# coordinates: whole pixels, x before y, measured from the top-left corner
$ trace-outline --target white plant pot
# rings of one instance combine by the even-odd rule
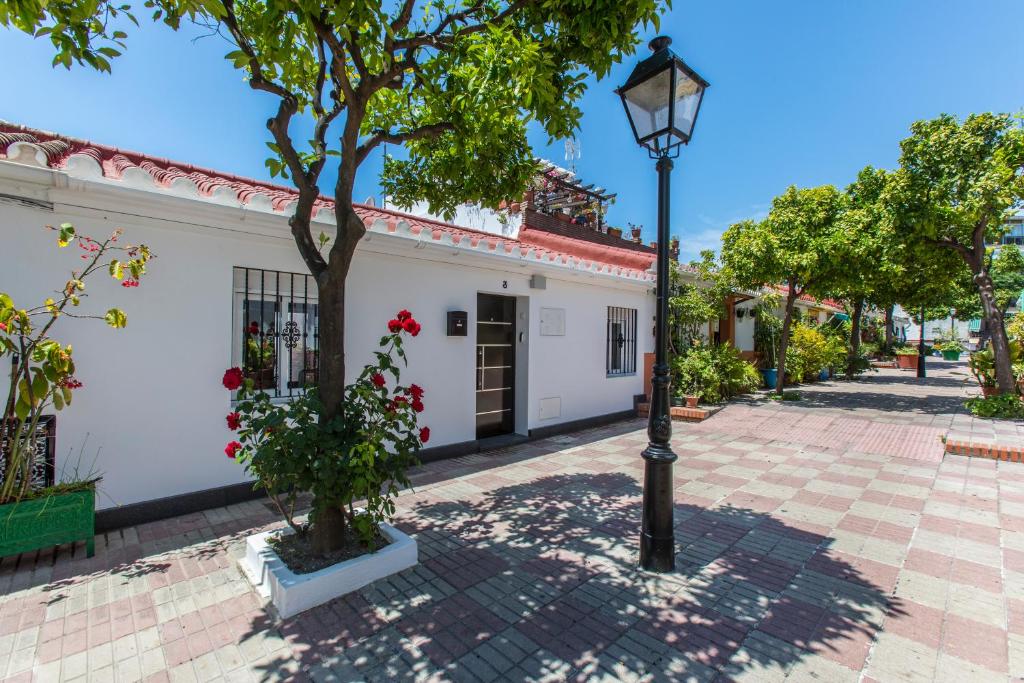
[[[380,531],[392,542],[373,553],[350,559],[317,571],[303,574],[292,573],[266,540],[271,534],[294,533],[291,529],[269,531],[247,537],[246,556],[238,561],[242,571],[262,596],[269,598],[282,618],[287,618],[356,590],[377,580],[399,572],[418,564],[418,550],[416,540],[387,524],[380,524]]]

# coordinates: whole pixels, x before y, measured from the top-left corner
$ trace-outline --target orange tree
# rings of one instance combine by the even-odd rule
[[[605,77],[612,65],[634,52],[639,23],[658,25],[663,0],[438,0],[385,2],[362,0],[326,4],[277,0],[146,0],[155,17],[176,28],[183,18],[207,25],[235,44],[226,57],[244,73],[252,89],[272,96],[277,108],[267,123],[272,155],[266,162],[272,174],[290,178],[298,194],[289,222],[296,246],[317,284],[320,318],[319,398],[322,403],[320,419],[326,422],[343,413],[345,400],[345,304],[351,260],[366,227],[353,207],[353,189],[359,167],[380,144],[405,145],[406,159],[386,158],[382,185],[400,206],[424,199],[435,213],[450,215],[467,200],[495,208],[502,199],[520,195],[536,171],[526,133],[528,122],[535,121],[553,138],[570,136],[583,116],[579,107],[588,76]],[[104,70],[119,53],[124,36],[110,16],[133,11],[131,5],[103,0],[0,2],[0,23],[50,38],[56,49],[55,63],[69,66],[78,60]],[[310,228],[314,205],[321,193],[320,180],[329,164],[334,165],[335,236],[325,254]],[[324,553],[342,544],[345,529],[341,513],[325,513],[313,542]]]

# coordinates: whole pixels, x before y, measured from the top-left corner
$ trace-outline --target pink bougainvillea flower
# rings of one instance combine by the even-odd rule
[[[6,323],[4,323],[0,322],[0,331],[6,332],[8,331],[8,327]]]
[[[241,387],[244,379],[244,377],[241,369],[236,366],[225,371],[222,381],[224,387],[230,391],[234,391]]]
[[[139,281],[131,278],[129,278],[124,280],[121,284],[121,286],[126,288],[137,287],[139,286]]]
[[[81,382],[72,376],[69,376],[64,378],[59,382],[61,386],[72,390],[81,388],[83,386],[82,382]]]
[[[406,392],[415,399],[422,399],[424,395],[424,390],[418,385],[414,383],[409,386]]]
[[[391,333],[396,333],[401,332],[403,327],[402,322],[396,319],[393,319],[388,322],[388,328]]]
[[[386,379],[382,374],[378,372],[371,375],[371,381],[376,387],[381,388],[386,384]]]
[[[234,459],[237,453],[243,446],[237,441],[232,441],[227,444],[224,451],[228,458]]]
[[[412,318],[412,314],[408,310],[404,309],[397,313],[396,318],[401,322],[403,322],[411,318]]]
[[[423,427],[420,431],[419,436],[421,443],[427,443],[430,437],[430,431],[429,427]]]
[[[234,431],[239,429],[241,425],[241,421],[240,420],[241,416],[239,412],[235,411],[230,413],[226,416],[226,420],[228,428]]]

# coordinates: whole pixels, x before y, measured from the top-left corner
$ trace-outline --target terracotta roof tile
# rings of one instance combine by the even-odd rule
[[[34,160],[45,159],[45,166],[56,169],[68,169],[73,161],[94,165],[105,179],[123,181],[127,175],[140,173],[151,178],[156,188],[168,189],[180,182],[192,185],[200,197],[225,196],[247,206],[257,201],[271,211],[283,214],[297,198],[297,192],[292,188],[160,158],[0,121],[0,158],[21,157],[26,151]],[[467,240],[470,246],[476,248],[482,243],[486,249],[497,252],[500,244],[502,253],[517,257],[588,268],[601,272],[639,280],[652,279],[649,269],[653,260],[653,250],[620,247],[524,227],[518,239],[480,231],[393,210],[359,204],[354,208],[368,226],[383,220],[389,232],[397,232],[399,221],[405,224],[410,234],[436,241],[448,236],[455,245]],[[334,205],[332,198],[321,196],[314,204],[314,216],[323,211],[333,211]]]

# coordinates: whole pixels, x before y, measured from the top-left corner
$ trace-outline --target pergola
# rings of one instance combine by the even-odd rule
[[[576,215],[592,210],[596,216],[596,229],[601,229],[605,206],[613,202],[617,194],[607,193],[605,189],[594,184],[585,184],[571,171],[560,167],[547,161],[538,159],[540,170],[533,186],[533,197],[531,208],[549,214],[561,212]]]

